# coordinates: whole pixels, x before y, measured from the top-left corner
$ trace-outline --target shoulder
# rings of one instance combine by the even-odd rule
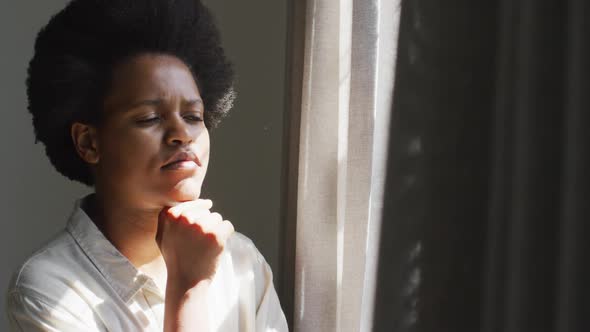
[[[40,310],[44,307],[57,307],[61,303],[68,302],[68,309],[85,310],[85,303],[79,295],[72,291],[76,278],[81,276],[80,259],[75,241],[68,232],[64,230],[30,256],[14,271],[6,292],[7,310],[24,310],[23,306],[28,306],[28,310]]]
[[[71,261],[72,252],[75,245],[74,239],[64,229],[27,258],[14,271],[8,289],[9,291],[20,288],[32,288],[35,290],[40,287],[46,288],[46,284],[54,279],[52,276],[57,273],[60,274],[66,271]]]

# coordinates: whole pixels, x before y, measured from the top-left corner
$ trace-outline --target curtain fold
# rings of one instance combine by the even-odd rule
[[[537,331],[573,332],[590,330],[590,289],[587,285],[590,269],[587,260],[589,251],[590,173],[590,77],[589,30],[590,4],[583,0],[503,0],[478,3],[457,0],[443,3],[431,0],[403,1],[384,205],[374,323],[374,331],[490,331],[530,332]]]
[[[569,1],[567,10],[569,14],[567,30],[566,81],[565,123],[563,163],[562,207],[560,217],[562,221],[560,227],[560,262],[558,308],[556,324],[556,331],[590,331],[590,287],[586,286],[590,278],[590,268],[587,257],[590,252],[590,227],[588,223],[590,215],[590,132],[587,128],[590,124],[590,43],[587,38],[590,30],[590,5],[583,1]]]
[[[377,244],[381,211],[390,105],[393,88],[393,70],[398,10],[397,1],[309,0],[307,5],[299,139],[299,156],[295,262],[294,331],[371,331]]]

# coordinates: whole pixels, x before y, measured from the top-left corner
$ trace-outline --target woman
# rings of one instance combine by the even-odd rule
[[[94,187],[95,192],[76,203],[65,230],[29,258],[16,272],[7,292],[7,311],[12,331],[286,331],[286,322],[273,286],[271,269],[249,239],[235,232],[230,222],[211,212],[212,202],[199,197],[209,158],[209,131],[231,107],[233,98],[231,65],[224,55],[211,14],[196,0],[73,0],[42,29],[37,38],[27,81],[29,104],[37,139],[45,144],[47,156],[58,171],[67,177]]]

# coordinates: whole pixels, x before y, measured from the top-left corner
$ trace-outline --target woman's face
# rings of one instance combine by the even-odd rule
[[[105,120],[97,130],[97,147],[99,158],[95,165],[96,189],[123,204],[139,208],[159,208],[198,198],[208,165],[210,144],[208,131],[203,120],[205,109],[197,86],[191,72],[182,61],[172,56],[149,54],[144,54],[132,58],[116,67],[110,89],[104,105]]]

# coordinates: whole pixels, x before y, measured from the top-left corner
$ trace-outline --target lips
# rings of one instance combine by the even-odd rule
[[[162,169],[169,170],[178,169],[195,168],[198,166],[202,166],[200,161],[195,152],[189,151],[182,151],[174,154],[162,167]]]

